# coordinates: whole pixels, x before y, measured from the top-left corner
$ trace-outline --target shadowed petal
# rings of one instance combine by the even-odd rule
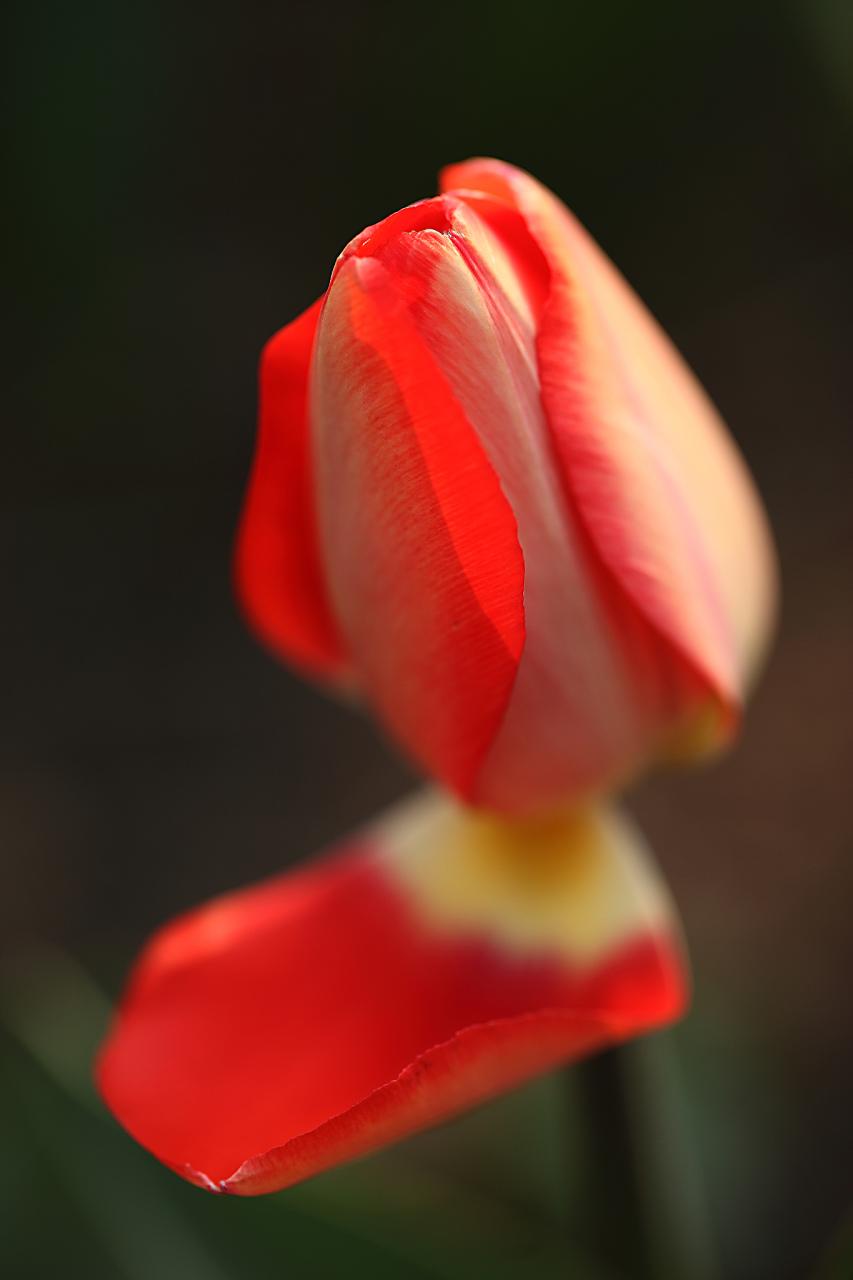
[[[333,676],[346,666],[346,654],[329,607],[317,540],[313,471],[307,402],[310,362],[322,299],[271,338],[261,357],[259,424],[256,451],[237,543],[235,567],[236,589],[249,621],[264,641],[278,655],[318,675]]]

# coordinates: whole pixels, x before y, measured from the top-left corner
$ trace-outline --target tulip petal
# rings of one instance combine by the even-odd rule
[[[346,653],[328,603],[318,547],[307,402],[310,363],[322,298],[268,341],[261,358],[259,427],[256,451],[236,547],[235,570],[237,592],[250,624],[275,653],[317,675],[332,677],[346,668]]]
[[[402,211],[354,243],[354,251],[370,258],[375,283],[367,290],[397,335],[403,322],[425,355],[423,379],[440,379],[481,447],[513,516],[524,561],[523,599],[524,644],[504,712],[498,717],[474,719],[469,700],[489,693],[490,670],[477,666],[478,686],[467,680],[446,684],[442,702],[453,747],[460,724],[494,725],[487,750],[467,750],[464,774],[447,770],[448,746],[424,759],[444,765],[442,777],[475,804],[508,813],[538,812],[615,782],[637,767],[673,717],[637,671],[638,642],[626,662],[626,641],[638,628],[625,603],[619,607],[604,593],[583,532],[567,506],[542,405],[536,363],[536,316],[548,278],[546,263],[527,260],[525,273],[516,269],[522,247],[530,248],[530,236],[520,214],[496,203],[445,200]],[[327,561],[338,610],[360,669],[365,651],[379,665],[367,686],[393,729],[423,736],[422,720],[400,702],[390,660],[374,641],[372,630],[390,631],[385,619],[396,598],[389,591],[365,620],[362,596],[347,598],[358,582],[345,558],[343,574],[334,570],[341,552],[329,539]],[[460,510],[467,527],[465,577],[499,585],[493,566],[498,543],[485,520],[474,526],[465,507]],[[352,474],[341,455],[329,475],[327,504],[341,522],[341,488]],[[341,421],[350,405],[350,396],[321,416],[330,423],[319,458],[341,441]],[[458,470],[460,431],[433,435],[423,446],[448,451],[443,461]],[[443,661],[458,665],[457,636],[438,616],[435,637]],[[349,523],[337,536],[348,557],[354,544]],[[414,629],[406,661],[424,640],[424,626]],[[352,619],[371,628],[361,640],[351,635]],[[360,520],[377,518],[363,502],[355,511]],[[413,584],[415,567],[407,561],[401,572]],[[381,400],[381,393],[372,389],[368,415]],[[434,700],[428,708],[428,724],[437,720]],[[364,432],[365,448],[375,448],[375,437]],[[419,389],[414,403],[422,413],[424,395]],[[409,376],[405,363],[397,362],[398,375]],[[384,704],[375,694],[384,684]]]
[[[524,567],[515,518],[486,455],[447,379],[419,334],[396,280],[379,259],[354,255],[340,262],[328,293],[318,332],[311,397],[322,546],[331,599],[366,695],[387,726],[424,769],[466,795],[506,708],[524,641]]]
[[[276,1190],[426,1127],[550,1067],[674,1019],[686,1003],[682,956],[667,894],[632,828],[612,810],[592,810],[514,825],[461,809],[444,797],[429,794],[410,801],[332,855],[247,890],[222,897],[165,927],[143,953],[100,1056],[97,1081],[108,1106],[139,1142],[185,1178],[210,1190],[249,1194]]]
[[[773,554],[762,512],[745,467],[710,402],[672,345],[604,254],[561,203],[529,175],[499,161],[475,160],[444,170],[441,187],[463,199],[465,191],[483,192],[520,210],[551,271],[551,287],[539,321],[538,350],[542,395],[570,501],[586,526],[605,569],[671,652],[665,663],[681,662],[684,679],[715,700],[720,713],[714,738],[735,713],[765,645],[773,614],[774,580]]]

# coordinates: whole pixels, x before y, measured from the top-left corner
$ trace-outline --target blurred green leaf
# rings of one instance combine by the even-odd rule
[[[814,1273],[813,1280],[851,1280],[853,1276],[853,1208],[851,1208]]]

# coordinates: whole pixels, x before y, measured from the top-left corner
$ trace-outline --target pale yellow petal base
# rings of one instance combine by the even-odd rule
[[[636,827],[614,806],[596,803],[533,819],[513,820],[461,807],[442,794],[430,792],[401,803],[375,830],[386,862],[425,921],[434,929],[483,933],[507,949],[523,953],[556,953],[578,968],[591,967],[631,938],[674,928],[675,913],[667,889]]]

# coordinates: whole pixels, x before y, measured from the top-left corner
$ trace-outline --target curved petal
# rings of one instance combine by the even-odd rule
[[[333,855],[248,890],[223,897],[164,928],[143,953],[98,1062],[98,1082],[106,1103],[137,1140],[182,1176],[208,1189],[250,1194],[276,1190],[441,1120],[553,1065],[667,1022],[680,1013],[686,997],[681,955],[666,893],[632,829],[612,811],[588,811],[536,823],[509,824],[460,809],[442,797],[426,796],[407,803]]]
[[[600,249],[559,201],[529,175],[495,160],[475,160],[444,170],[441,189],[464,197],[465,190],[485,193],[520,210],[550,267],[550,290],[539,319],[538,354],[543,399],[569,497],[613,579],[669,649],[668,667],[681,663],[684,675],[674,693],[676,702],[698,686],[717,703],[722,715],[714,737],[737,710],[746,685],[765,645],[773,613],[774,587],[773,555],[761,508],[743,463],[709,401],[664,334]]]
[[[535,248],[521,216],[506,206],[469,198],[468,203],[446,201],[431,213],[438,226],[412,225],[415,211],[424,219],[427,202],[406,214],[402,230],[373,229],[356,251],[375,260],[369,265],[382,283],[377,304],[396,309],[428,358],[424,375],[442,379],[480,446],[513,517],[524,562],[524,645],[506,705],[485,751],[471,754],[466,786],[450,778],[470,801],[505,813],[538,812],[611,784],[634,770],[658,745],[672,712],[637,671],[640,636],[633,619],[610,599],[583,532],[566,502],[541,401],[536,358],[536,315],[547,287],[547,263],[531,261]],[[495,551],[489,526],[482,521],[466,530],[467,574],[491,576]],[[460,432],[425,440],[425,448],[455,451],[451,456],[429,462],[457,467]],[[463,704],[446,701],[452,727],[471,719],[466,700],[483,689],[465,681]],[[332,415],[320,457],[340,438],[341,409]],[[334,470],[326,502],[340,503],[338,490],[354,473]],[[359,601],[337,605],[342,618],[354,613]],[[330,582],[337,582],[334,553],[329,555]],[[347,566],[343,585],[351,591],[355,581]],[[472,509],[461,508],[461,518],[470,524]],[[389,677],[387,658],[377,676]],[[375,446],[375,436],[365,436],[367,449]],[[448,646],[458,638],[448,631]],[[629,661],[625,652],[634,637]]]
[[[260,406],[257,445],[236,547],[235,570],[237,593],[250,623],[274,653],[318,675],[337,676],[346,665],[346,654],[328,603],[318,547],[307,400],[311,354],[322,303],[322,298],[270,339],[263,351],[260,368]]]
[[[524,640],[524,568],[514,516],[494,471],[456,396],[417,330],[400,279],[377,258],[353,255],[340,263],[329,290],[318,331],[311,395],[321,539],[331,598],[363,689],[384,723],[425,770],[466,795],[505,710]]]

